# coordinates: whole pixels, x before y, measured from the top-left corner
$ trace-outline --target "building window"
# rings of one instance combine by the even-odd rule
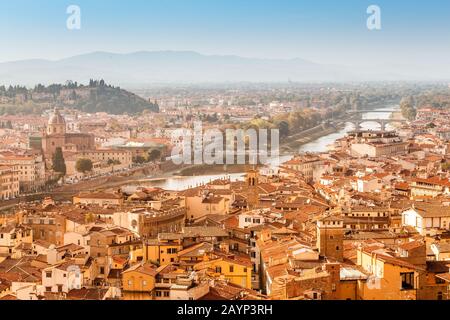
[[[229,272],[232,273],[234,272],[234,266],[230,265],[232,266],[229,266]]]
[[[437,284],[441,284],[445,283],[445,280],[444,280],[440,278],[436,277],[435,279],[435,283]]]
[[[402,281],[401,285],[401,289],[404,290],[409,290],[414,288],[414,272],[409,272],[411,273],[401,273],[401,281]]]
[[[221,272],[221,267],[219,266],[218,265],[215,269],[216,273],[221,273],[222,271]]]
[[[437,300],[443,300],[443,293],[442,292],[438,292],[437,296]]]
[[[147,282],[148,281],[144,280],[143,279],[142,284],[144,287],[147,286]]]
[[[51,271],[47,271],[46,274],[46,278],[51,278],[52,276],[52,272]]]
[[[164,291],[164,297],[169,297],[170,296],[170,292],[168,291]]]

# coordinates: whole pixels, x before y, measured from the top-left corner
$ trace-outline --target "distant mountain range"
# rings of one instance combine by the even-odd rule
[[[128,86],[139,86],[157,83],[247,82],[286,82],[290,80],[295,82],[354,81],[379,80],[408,80],[407,76],[392,72],[372,71],[363,68],[359,69],[340,66],[319,64],[301,59],[267,59],[247,58],[236,56],[203,55],[195,52],[187,51],[144,51],[126,54],[119,54],[104,52],[95,52],[54,61],[44,60],[25,60],[12,62],[0,63],[0,85],[18,84],[22,85],[33,86],[38,83],[46,84],[57,83],[63,83],[68,80],[86,83],[92,78],[103,79],[115,85]]]

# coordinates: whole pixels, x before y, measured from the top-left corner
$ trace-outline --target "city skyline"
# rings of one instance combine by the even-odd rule
[[[129,0],[5,0],[0,9],[0,262],[0,306],[6,301],[64,301],[87,300],[106,301],[101,313],[127,301],[148,301],[147,309],[160,306],[165,315],[197,319],[230,316],[277,316],[282,310],[300,316],[308,301],[450,300],[450,44],[448,40],[450,4],[442,1],[334,0]],[[42,315],[57,314],[48,308]],[[356,315],[348,307],[345,314]]]

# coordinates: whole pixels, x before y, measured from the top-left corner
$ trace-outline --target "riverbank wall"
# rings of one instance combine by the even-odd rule
[[[313,128],[309,129],[293,135],[285,139],[281,144],[281,152],[292,152],[297,153],[299,148],[303,145],[314,141],[322,137],[336,132],[345,126],[345,123],[340,122],[333,124],[322,124]]]

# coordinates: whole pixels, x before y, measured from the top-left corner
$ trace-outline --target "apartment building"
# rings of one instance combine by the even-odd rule
[[[4,152],[0,154],[0,165],[12,166],[14,172],[17,172],[19,184],[20,192],[31,192],[40,190],[44,186],[45,182],[45,163],[43,159],[42,155],[18,155],[11,152]]]
[[[16,250],[19,246],[24,245],[28,245],[31,250],[31,245],[33,241],[33,234],[31,228],[24,226],[15,226],[14,224],[10,224],[0,228],[0,255],[12,257],[16,259],[20,257],[22,251]]]
[[[325,161],[318,156],[309,154],[298,156],[291,160],[283,164],[285,168],[299,172],[302,175],[306,182],[310,182],[317,181],[320,177],[325,171],[326,167]]]
[[[115,162],[116,169],[125,168],[130,168],[132,164],[132,152],[127,150],[109,149],[99,149],[97,150],[92,150],[82,151],[76,154],[80,158],[85,158],[89,159],[93,162],[111,163]]]
[[[416,202],[409,209],[402,212],[402,224],[405,226],[409,226],[414,228],[422,235],[434,236],[440,232],[445,231],[450,229],[450,206],[445,206],[438,203],[422,203]]]
[[[367,131],[359,131],[349,134],[352,139],[350,150],[351,154],[356,157],[373,157],[388,156],[398,154],[402,154],[406,152],[408,144],[401,139],[395,132],[379,131],[381,132]]]
[[[410,186],[411,192],[412,197],[422,196],[427,196],[436,197],[440,195],[446,195],[450,194],[450,183],[449,179],[445,179],[437,176],[433,177],[425,178],[415,178],[412,182]]]
[[[19,181],[19,177],[18,172],[14,170],[14,166],[8,166],[0,165],[0,200],[7,200],[12,199],[18,196],[20,192]]]

